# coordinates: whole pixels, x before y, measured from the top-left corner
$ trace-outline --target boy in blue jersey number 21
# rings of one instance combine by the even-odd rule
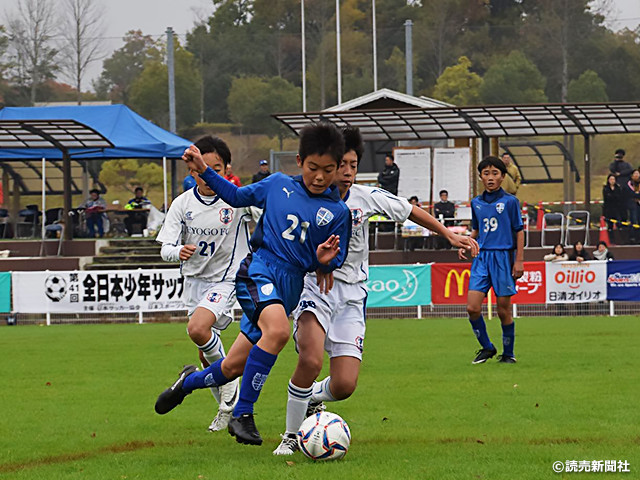
[[[293,178],[277,172],[255,184],[239,188],[208,168],[198,150],[193,145],[182,156],[190,169],[196,172],[216,194],[232,207],[257,206],[264,211],[251,239],[253,250],[240,265],[236,277],[236,294],[244,313],[240,324],[241,332],[225,357],[198,373],[193,365],[185,367],[177,381],[157,398],[156,411],[166,413],[181,403],[183,399],[195,389],[223,385],[242,375],[239,399],[228,425],[229,432],[240,443],[259,445],[263,442],[253,419],[253,408],[272,367],[291,334],[288,316],[299,302],[306,273],[316,272],[321,291],[327,291],[333,283],[332,271],[341,266],[347,256],[351,229],[351,214],[333,183],[344,152],[344,140],[337,128],[329,123],[309,124],[301,130],[297,162],[303,174]]]
[[[511,312],[511,296],[516,294],[515,281],[523,275],[523,266],[524,235],[519,203],[516,197],[507,193],[500,186],[505,177],[506,167],[500,158],[488,155],[477,165],[481,180],[485,188],[483,193],[472,200],[472,237],[478,240],[480,253],[473,261],[470,274],[467,309],[472,327],[481,347],[472,363],[477,364],[484,363],[489,359],[496,355],[497,351],[489,338],[482,314],[482,303],[489,289],[493,286],[497,299],[498,315],[501,321],[503,334],[503,353],[499,358],[500,363],[517,363],[514,355],[515,327]],[[464,248],[459,250],[459,259],[466,259]]]

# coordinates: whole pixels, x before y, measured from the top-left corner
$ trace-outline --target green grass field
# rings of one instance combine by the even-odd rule
[[[196,355],[182,324],[26,326],[0,328],[0,350],[2,354],[0,408],[0,478],[23,479],[276,479],[280,478],[463,479],[618,478],[639,478],[640,466],[639,400],[640,396],[640,319],[631,317],[518,319],[516,349],[518,365],[501,365],[494,360],[484,365],[470,365],[477,344],[466,320],[369,320],[360,384],[352,399],[328,407],[345,418],[351,427],[353,442],[344,461],[316,465],[299,454],[287,459],[271,456],[283,430],[287,383],[296,358],[291,343],[280,357],[258,402],[255,419],[266,443],[261,448],[238,445],[226,432],[210,433],[206,429],[216,410],[209,391],[196,392],[166,417],[154,414],[153,406],[157,395],[172,382],[183,363],[193,363]],[[628,460],[631,473],[552,473],[554,460]],[[494,340],[499,342],[499,324],[491,320],[488,328]],[[227,343],[238,334],[236,324],[223,335]]]

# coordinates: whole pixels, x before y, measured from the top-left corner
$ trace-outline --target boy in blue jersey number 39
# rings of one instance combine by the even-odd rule
[[[500,363],[517,363],[514,355],[515,325],[512,317],[510,301],[511,296],[516,294],[515,281],[523,275],[523,266],[524,235],[519,203],[516,197],[507,193],[500,186],[505,177],[506,168],[502,160],[491,155],[483,159],[478,166],[481,180],[485,188],[483,193],[472,200],[472,237],[478,240],[480,253],[473,261],[470,274],[467,309],[472,327],[481,347],[472,363],[477,364],[484,363],[497,354],[497,350],[490,340],[482,314],[482,303],[489,289],[493,286],[497,299],[498,315],[501,321],[503,334],[503,352],[499,359]],[[464,248],[459,250],[459,259],[466,259]]]

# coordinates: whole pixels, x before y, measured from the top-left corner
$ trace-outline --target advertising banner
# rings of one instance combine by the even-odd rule
[[[607,262],[598,261],[578,262],[546,263],[546,303],[572,303],[593,302],[606,300],[607,290]]]
[[[370,266],[369,273],[367,307],[393,307],[427,305],[431,303],[431,265],[392,265],[388,266]]]
[[[7,272],[0,272],[0,313],[9,313],[11,310],[11,273]]]
[[[21,313],[96,313],[171,310],[180,310],[185,309],[181,296],[183,291],[183,279],[178,269],[142,270],[138,270],[17,272],[12,272],[13,298],[13,311]]]
[[[615,301],[640,301],[640,261],[611,261],[607,263],[607,299]]]
[[[434,304],[466,304],[470,274],[471,263],[438,263],[432,265],[432,299]],[[516,283],[517,294],[512,297],[512,303],[521,304],[545,304],[545,262],[524,262],[524,275]],[[495,303],[495,293],[492,292],[493,303]]]

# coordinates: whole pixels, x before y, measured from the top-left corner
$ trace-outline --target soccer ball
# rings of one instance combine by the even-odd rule
[[[54,302],[58,302],[64,298],[66,291],[67,284],[64,278],[58,275],[52,275],[47,277],[45,281],[45,293],[48,298]]]
[[[346,454],[350,444],[351,436],[350,430],[346,422],[339,416],[333,413],[327,412],[319,412],[305,419],[297,433],[298,443],[301,451],[309,458],[315,461],[322,460],[336,460],[342,458]]]

